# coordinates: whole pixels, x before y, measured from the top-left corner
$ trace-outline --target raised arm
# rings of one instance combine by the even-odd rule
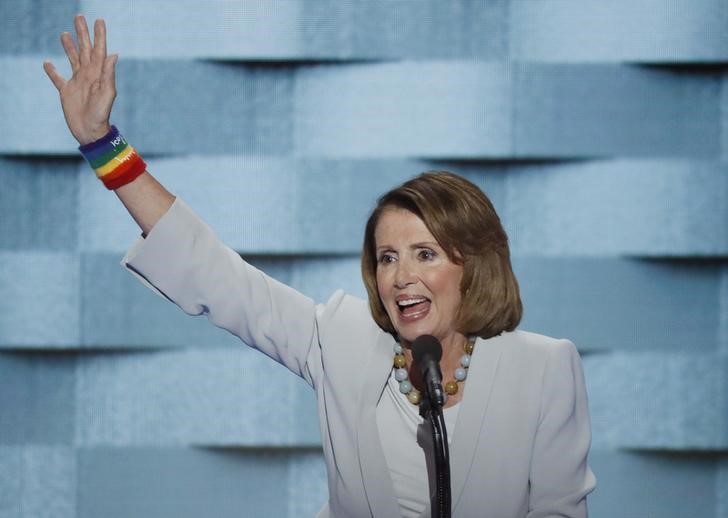
[[[109,133],[111,126],[109,121],[114,100],[116,96],[115,69],[118,58],[117,54],[108,55],[106,47],[106,28],[103,20],[96,20],[94,24],[94,40],[92,44],[85,17],[75,16],[76,43],[69,32],[61,33],[61,42],[71,65],[72,77],[67,81],[60,75],[52,63],[44,61],[43,68],[59,92],[63,112],[70,131],[82,146],[98,141]],[[114,189],[117,195],[144,233],[148,233],[174,202],[175,197],[146,170],[129,183]]]

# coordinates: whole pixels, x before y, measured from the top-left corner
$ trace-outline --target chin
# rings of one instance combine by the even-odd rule
[[[400,340],[407,341],[405,342],[411,343],[417,338],[424,335],[434,335],[434,332],[432,330],[424,328],[403,328],[397,328],[397,333]]]

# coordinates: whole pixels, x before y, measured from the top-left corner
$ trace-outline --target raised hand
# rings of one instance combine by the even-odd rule
[[[77,36],[78,46],[69,32],[61,33],[61,42],[71,65],[72,77],[67,81],[60,75],[52,63],[44,61],[43,68],[59,92],[65,119],[71,132],[81,145],[102,138],[110,129],[109,120],[112,106],[116,96],[115,75],[115,66],[118,59],[118,54],[107,55],[106,42],[106,28],[103,20],[96,20],[94,26],[94,41],[92,45],[85,17],[79,15],[74,18]]]

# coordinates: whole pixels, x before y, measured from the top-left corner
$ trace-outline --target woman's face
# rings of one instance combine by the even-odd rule
[[[443,345],[452,345],[459,335],[455,328],[455,319],[461,303],[460,285],[463,273],[463,267],[452,262],[420,218],[406,210],[398,208],[387,208],[381,214],[375,230],[375,240],[377,264],[376,277],[379,296],[393,325],[401,340],[411,343],[419,336],[426,334],[432,335],[439,339]]]

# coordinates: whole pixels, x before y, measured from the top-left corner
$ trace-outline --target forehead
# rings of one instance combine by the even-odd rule
[[[376,247],[390,245],[402,242],[436,242],[435,238],[430,232],[424,222],[415,214],[405,209],[393,207],[384,210],[378,220],[376,225],[374,234]]]

